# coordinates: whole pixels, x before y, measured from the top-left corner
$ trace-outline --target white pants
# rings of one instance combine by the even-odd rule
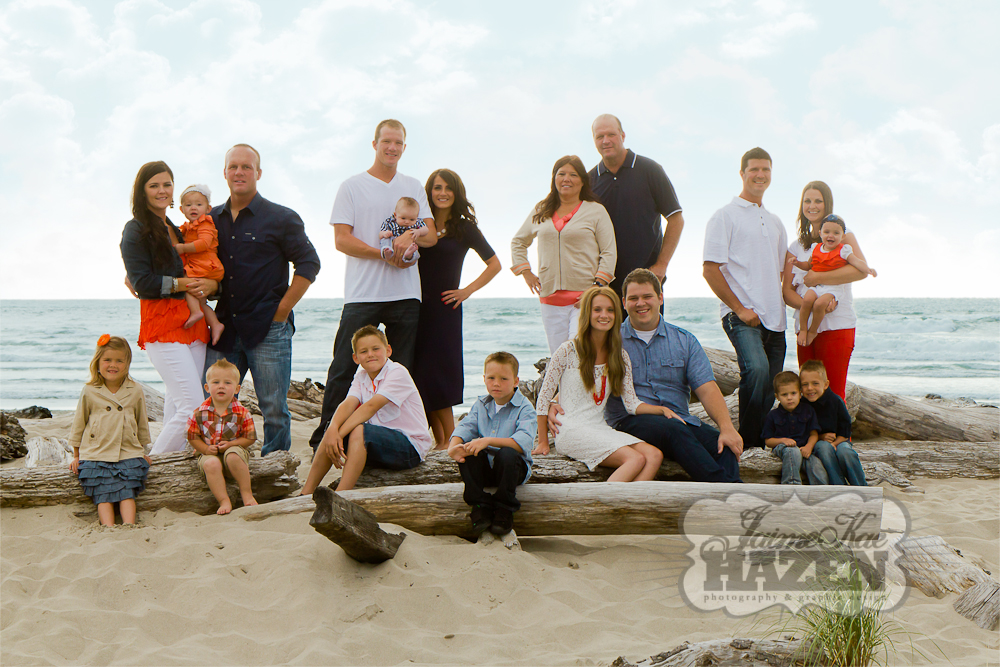
[[[578,330],[579,309],[576,305],[556,306],[540,303],[542,320],[551,355],[561,344],[575,337]]]
[[[177,343],[146,343],[146,352],[152,364],[161,377],[166,387],[163,414],[163,428],[153,444],[151,454],[161,454],[183,450],[187,444],[187,420],[204,400],[202,381],[207,345],[198,340],[188,345]]]

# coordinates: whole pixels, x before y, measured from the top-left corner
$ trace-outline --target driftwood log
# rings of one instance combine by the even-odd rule
[[[974,622],[980,627],[987,630],[996,630],[1000,624],[1000,583],[992,581],[981,582],[967,589],[955,602],[953,606],[958,613]]]
[[[401,543],[405,537],[405,533],[391,534],[381,529],[375,516],[363,507],[345,500],[328,487],[318,487],[312,497],[316,507],[315,512],[308,523],[318,532],[340,546],[352,559],[361,562],[378,564],[394,557]]]
[[[708,665],[715,667],[773,667],[779,665],[792,665],[794,659],[806,653],[801,640],[794,639],[778,640],[757,640],[742,638],[735,638],[693,643],[685,643],[670,650],[633,663],[621,655],[611,663],[609,667],[702,667]],[[827,665],[825,660],[809,663],[815,665]]]
[[[148,474],[146,488],[135,500],[139,511],[167,509],[177,512],[213,513],[218,509],[218,505],[197,468],[195,460],[189,453],[180,452],[153,457]],[[6,470],[0,471],[0,507],[30,507],[59,504],[87,504],[91,512],[94,507],[92,502],[84,493],[76,475],[69,471],[68,466],[41,466],[43,467]],[[275,452],[266,458],[250,458],[250,469],[253,495],[260,503],[284,497],[301,487],[295,471],[300,464],[299,458],[287,452]],[[235,506],[241,503],[237,486],[231,481],[228,486],[229,495]]]
[[[977,584],[993,581],[984,570],[963,558],[958,551],[939,536],[930,535],[908,537],[897,542],[893,547],[898,553],[895,563],[905,575],[905,584],[918,589],[930,597],[942,598],[947,594],[960,593]]]
[[[740,535],[745,533],[740,514],[764,503],[782,504],[795,494],[803,503],[781,506],[781,531],[790,535],[808,535],[825,526],[837,527],[836,517],[864,510],[878,515],[867,518],[877,531],[881,523],[882,488],[858,488],[848,495],[831,486],[803,486],[715,484],[707,483],[633,482],[629,483],[571,483],[555,485],[528,485],[517,493],[522,506],[515,516],[515,529],[519,537],[545,535],[668,534],[680,534],[682,526],[690,534]],[[425,535],[453,535],[472,538],[469,510],[462,497],[464,486],[456,483],[348,490],[337,494],[363,507],[384,523],[392,523]],[[316,504],[307,496],[241,509],[237,515],[245,519],[255,520],[286,513],[312,511]],[[697,501],[721,502],[718,513],[698,512],[698,525],[692,524],[693,518],[685,515]]]
[[[871,485],[883,480],[898,486],[910,486],[907,476],[940,478],[961,477],[983,479],[1000,478],[1000,443],[954,443],[893,441],[887,442],[854,444]],[[431,451],[423,463],[411,469],[398,471],[367,468],[358,481],[358,488],[402,485],[461,482],[457,464],[444,451]],[[584,464],[557,453],[534,458],[529,484],[605,481],[612,471],[603,467],[590,472]],[[741,479],[749,483],[774,484],[780,483],[781,461],[762,449],[744,451],[740,466]],[[680,466],[672,461],[665,461],[659,472],[660,480],[685,480],[690,479]]]
[[[291,419],[297,421],[304,421],[321,416],[322,410],[322,393],[315,387],[310,378],[303,382],[292,381],[288,393],[287,403]],[[249,376],[244,379],[239,395],[239,400],[252,414],[261,415],[257,397],[253,383]],[[315,393],[319,393],[319,402],[314,402]]]

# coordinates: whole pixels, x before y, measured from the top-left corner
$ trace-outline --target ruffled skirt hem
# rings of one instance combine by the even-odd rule
[[[91,461],[80,461],[79,479],[85,493],[92,499],[95,504],[119,502],[123,500],[135,498],[144,489],[149,465],[143,456],[115,462]]]

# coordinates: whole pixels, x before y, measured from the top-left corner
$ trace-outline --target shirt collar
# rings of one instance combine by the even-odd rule
[[[637,157],[635,153],[631,149],[627,149],[625,160],[619,170],[620,171],[626,168],[630,169],[634,167]],[[603,159],[597,164],[597,173],[599,177],[605,173],[610,173],[610,171],[604,163],[603,164]]]
[[[762,203],[758,205],[752,202],[747,201],[739,196],[735,196],[732,202],[743,208],[757,207],[763,210],[767,210]]]
[[[241,210],[249,210],[252,214],[256,215],[261,204],[259,203],[264,200],[258,191],[249,203]],[[226,200],[222,207],[232,218],[231,207],[231,197]]]
[[[218,414],[217,410],[215,408],[214,403],[211,397],[208,397],[202,404],[199,409],[200,410],[206,411]],[[237,410],[237,406],[242,407],[242,406],[238,401],[238,397],[234,396],[233,400],[228,407],[229,411],[228,414],[235,414]]]
[[[515,390],[510,400],[502,406],[499,406],[499,410],[508,405],[512,405],[516,407],[520,407],[526,403],[527,399],[523,395],[517,387]],[[495,403],[495,401],[491,395],[487,394],[478,400],[485,406],[488,406],[491,402]]]
[[[107,398],[117,403],[123,398],[128,395],[135,386],[134,382],[127,377],[120,386],[117,393],[112,393],[104,383],[98,387],[98,392],[105,396]]]
[[[626,318],[622,325],[622,336],[625,338],[630,337],[639,338],[638,333],[631,324],[630,318]],[[662,315],[661,315],[656,329],[654,335],[659,335],[666,336],[666,323]]]

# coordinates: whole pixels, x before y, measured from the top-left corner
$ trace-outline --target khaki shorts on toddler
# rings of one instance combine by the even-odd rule
[[[205,460],[210,456],[217,458],[223,463],[223,471],[225,477],[232,478],[231,474],[223,459],[224,456],[228,456],[231,453],[235,453],[249,468],[249,463],[250,455],[248,449],[243,447],[231,447],[221,454],[211,455],[199,455],[197,463],[198,468],[202,476],[205,477],[204,464]]]

